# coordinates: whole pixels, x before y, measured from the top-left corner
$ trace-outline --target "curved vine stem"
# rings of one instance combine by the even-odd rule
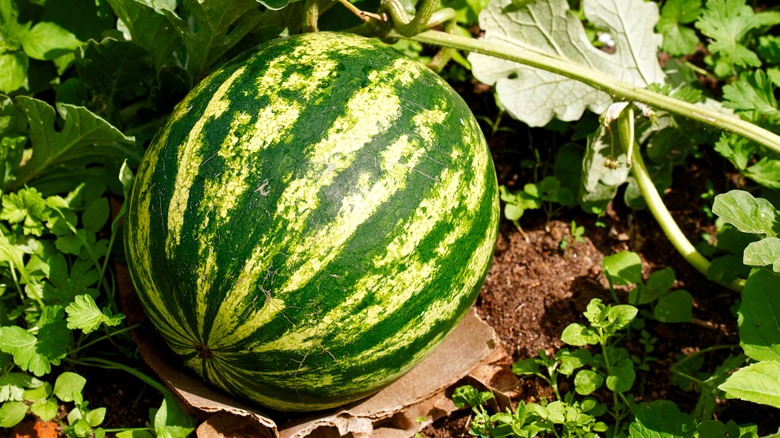
[[[620,115],[617,120],[619,144],[630,154],[627,159],[631,161],[631,172],[651,212],[672,244],[688,263],[705,276],[711,264],[709,260],[696,250],[694,246],[686,237],[675,220],[667,209],[648,172],[638,146],[635,142],[633,126],[634,113],[630,104]],[[729,283],[720,283],[724,286],[740,293],[744,286],[744,280],[739,279]]]
[[[451,48],[488,55],[512,61],[558,74],[584,83],[611,95],[615,101],[629,101],[638,102],[703,123],[719,130],[727,130],[754,141],[775,152],[780,153],[780,136],[734,116],[722,113],[698,106],[617,80],[601,72],[559,57],[539,52],[528,50],[502,43],[475,39],[438,31],[426,31],[408,38],[397,32],[391,32],[390,37],[407,38],[426,44]]]
[[[410,18],[404,9],[402,4],[397,0],[385,1],[383,5],[393,19],[394,26],[394,30],[405,37],[410,37],[415,35],[430,27],[430,23],[440,5],[440,0],[421,0],[421,5],[416,12],[414,16]],[[438,19],[432,21],[439,21]]]

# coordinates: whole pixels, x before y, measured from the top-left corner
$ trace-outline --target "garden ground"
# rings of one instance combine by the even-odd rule
[[[551,353],[563,346],[559,336],[568,323],[584,321],[582,314],[590,299],[598,297],[609,303],[612,298],[601,267],[603,257],[621,251],[633,251],[641,256],[644,275],[668,266],[673,268],[677,279],[674,288],[690,291],[694,301],[692,323],[664,324],[648,321],[647,329],[657,340],[650,371],[637,377],[633,392],[639,401],[665,399],[674,401],[684,413],[693,411],[698,395],[672,386],[669,368],[681,355],[693,353],[704,346],[739,343],[734,311],[735,293],[709,281],[696,271],[676,252],[648,211],[633,211],[616,200],[602,217],[585,214],[580,209],[564,210],[549,221],[540,210],[530,211],[520,219],[521,231],[508,221],[503,220],[492,267],[476,304],[478,314],[495,329],[511,359],[516,360],[534,356],[541,350]],[[687,236],[696,243],[703,233],[714,234],[713,220],[705,213],[712,200],[701,199],[708,180],[715,184],[715,193],[724,193],[733,182],[722,161],[705,152],[703,156],[678,169],[674,176],[675,188],[664,194],[665,202]],[[84,395],[92,407],[107,407],[106,427],[142,427],[149,418],[148,410],[159,405],[160,394],[121,371],[79,369],[90,381]],[[522,138],[534,139],[537,135],[518,123],[507,121],[510,131],[497,133],[491,140],[500,183],[514,190],[533,180],[527,169],[518,169],[517,162],[501,151],[512,150],[512,158],[534,148],[515,144]],[[780,425],[780,413],[775,409],[730,399],[717,414],[720,420],[759,424],[761,434],[775,433]],[[468,436],[469,410],[462,410],[425,428],[421,434],[432,437]],[[520,378],[519,388],[507,388],[517,400],[538,401],[552,396],[550,388],[538,378]],[[465,93],[476,114],[485,113],[480,107],[490,94],[477,86],[477,94]],[[722,362],[728,351],[707,355],[703,370],[710,370]],[[31,436],[32,423],[26,422],[15,429],[18,437]],[[572,221],[586,230],[579,243],[571,235]],[[569,389],[566,382],[560,381],[562,393]],[[625,301],[626,290],[618,290],[619,297]],[[636,343],[625,347],[636,350],[642,346]]]

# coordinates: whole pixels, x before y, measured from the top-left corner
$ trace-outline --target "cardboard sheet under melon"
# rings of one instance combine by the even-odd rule
[[[287,438],[308,437],[368,437],[389,438],[413,436],[423,426],[456,410],[449,396],[453,388],[464,382],[484,388],[497,389],[511,385],[513,378],[507,366],[508,360],[492,328],[480,319],[472,308],[458,326],[429,357],[400,379],[367,399],[337,409],[307,414],[293,414],[268,411],[241,402],[204,383],[182,366],[148,322],[144,323],[133,334],[145,361],[178,397],[184,409],[204,420],[197,429],[198,437],[272,437]],[[123,309],[130,323],[143,322],[144,318],[124,267],[117,267]],[[509,401],[498,391],[498,405],[503,405]],[[427,419],[421,423],[416,420],[422,417]]]

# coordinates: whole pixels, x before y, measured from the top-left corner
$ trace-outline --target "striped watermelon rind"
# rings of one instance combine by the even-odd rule
[[[492,260],[499,218],[496,176],[483,134],[465,102],[435,73],[375,40],[339,33],[313,33],[273,41],[240,56],[205,79],[178,105],[145,154],[128,200],[125,247],[132,279],[147,316],[174,352],[204,380],[234,395],[279,411],[308,411],[328,408],[366,397],[396,379],[423,359],[457,324],[475,300]]]

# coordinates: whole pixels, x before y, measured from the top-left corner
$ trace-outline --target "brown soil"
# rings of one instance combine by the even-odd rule
[[[677,278],[674,288],[690,291],[694,298],[693,322],[681,324],[663,324],[647,319],[647,329],[657,340],[652,356],[657,359],[646,374],[639,374],[633,392],[638,402],[665,399],[675,401],[683,412],[692,412],[699,394],[684,391],[672,385],[669,368],[682,356],[711,345],[738,344],[736,316],[732,311],[738,294],[709,281],[691,267],[674,249],[648,211],[635,211],[612,206],[597,226],[597,218],[573,211],[548,223],[541,215],[522,218],[523,231],[506,222],[502,228],[495,253],[495,259],[477,303],[478,312],[497,332],[513,360],[536,356],[541,349],[551,353],[565,345],[560,340],[561,331],[572,322],[585,322],[582,313],[591,298],[600,298],[606,303],[614,302],[601,266],[603,257],[621,251],[635,251],[641,256],[645,278],[653,271],[669,266],[673,268]],[[696,197],[704,191],[704,181],[713,169],[703,170],[692,164],[687,172],[677,172],[675,182],[686,189],[667,191],[665,200],[673,215],[692,241],[703,232],[713,232],[713,225],[701,208],[705,202]],[[723,401],[716,415],[719,420],[758,424],[761,435],[777,432],[780,425],[780,413],[775,409],[736,400]],[[426,437],[468,436],[469,410],[437,422],[423,431]],[[552,396],[550,388],[540,379],[530,377],[520,379],[516,400],[538,401]],[[584,242],[575,242],[561,250],[561,240],[572,241],[569,230],[572,219],[586,228]],[[707,356],[702,371],[713,371],[729,353],[740,354],[739,348]],[[641,355],[635,336],[624,346]],[[619,299],[625,302],[627,289],[617,291]],[[567,391],[568,383],[563,379],[559,382],[562,392]]]

